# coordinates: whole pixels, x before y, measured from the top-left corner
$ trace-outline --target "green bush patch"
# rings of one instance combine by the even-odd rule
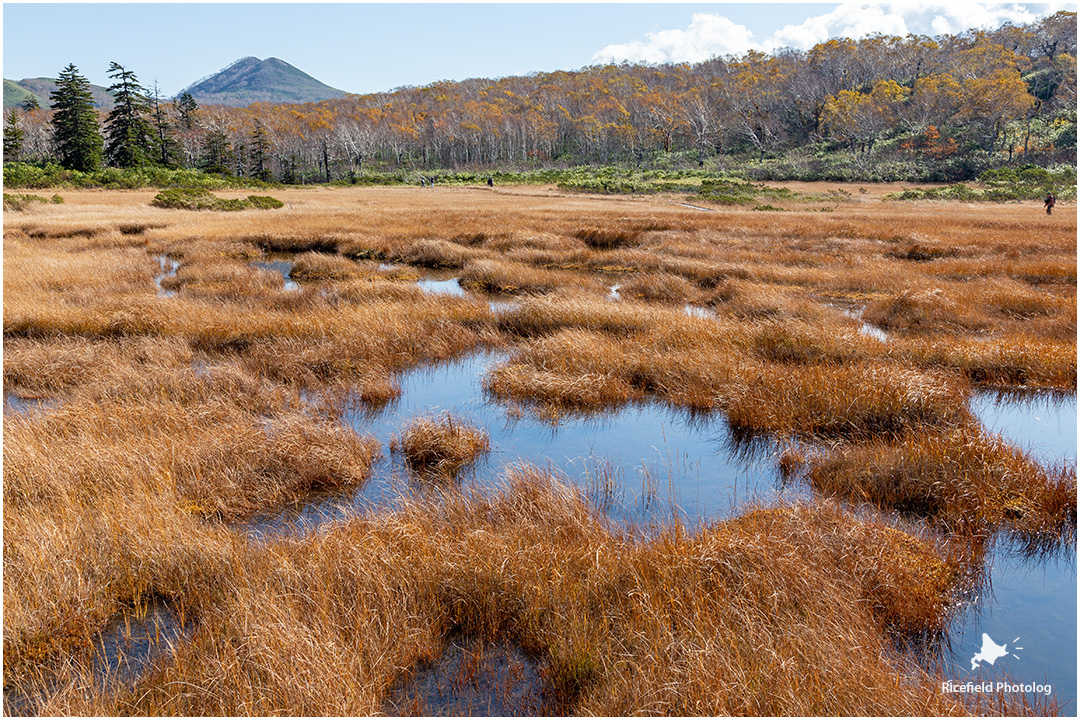
[[[247,197],[247,202],[255,209],[278,209],[284,206],[283,202],[269,196],[261,196],[251,195]]]
[[[150,205],[157,207],[170,209],[199,210],[236,211],[250,209],[277,209],[283,207],[284,203],[274,198],[267,196],[257,196],[253,195],[243,199],[230,199],[218,198],[209,191],[203,188],[173,188],[159,192]]]
[[[50,202],[46,198],[31,194],[21,194],[17,193],[13,194],[3,193],[3,205],[5,210],[14,211],[21,211],[26,209],[35,203],[40,203],[44,204]],[[56,202],[55,197],[59,196],[54,196],[53,202]]]

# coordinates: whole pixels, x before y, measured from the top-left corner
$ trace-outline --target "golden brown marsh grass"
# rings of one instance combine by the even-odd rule
[[[440,504],[426,500],[349,520],[315,536],[231,548],[234,571],[199,618],[193,637],[130,690],[65,698],[67,711],[106,710],[140,714],[229,715],[257,714],[366,715],[377,713],[398,677],[409,668],[436,657],[451,633],[511,643],[540,661],[550,712],[579,714],[769,715],[952,714],[965,711],[930,675],[903,666],[884,631],[935,629],[963,571],[931,542],[872,519],[858,519],[828,503],[749,511],[738,519],[690,533],[670,529],[647,541],[615,531],[586,505],[579,493],[534,470],[520,469],[509,475],[507,487],[487,498],[446,495]]]
[[[999,437],[987,436],[968,426],[943,432],[912,430],[893,440],[877,440],[853,446],[842,446],[812,461],[806,477],[818,492],[874,503],[877,507],[896,509],[928,517],[953,532],[984,537],[1005,526],[1036,548],[1070,543],[1075,531],[1076,483],[1075,467],[1044,468]]]
[[[857,363],[843,366],[788,365],[781,374],[776,371],[776,365],[768,365],[744,376],[723,405],[732,426],[755,431],[766,430],[777,434],[827,438],[853,438],[896,437],[909,428],[958,426],[968,420],[965,383],[957,378],[873,363]]]
[[[368,473],[377,448],[334,420],[355,399],[376,407],[397,395],[396,372],[485,347],[510,345],[510,356],[485,381],[495,396],[535,406],[552,416],[647,399],[726,412],[739,429],[846,440],[820,490],[852,501],[913,510],[951,533],[1002,527],[1043,540],[1075,532],[1075,472],[1044,471],[1046,482],[1013,483],[1032,466],[968,426],[966,384],[1075,388],[1075,217],[1043,218],[1034,205],[976,206],[843,202],[831,213],[688,210],[665,198],[594,198],[539,188],[500,189],[282,189],[286,207],[274,213],[189,213],[147,207],[153,193],[65,192],[65,202],[5,218],[5,389],[56,400],[49,410],[5,418],[5,687],[47,699],[36,710],[58,714],[373,714],[405,668],[436,657],[449,632],[504,639],[541,661],[555,712],[718,714],[941,714],[983,709],[1012,715],[1032,711],[1006,701],[965,709],[940,693],[934,674],[907,668],[892,648],[891,635],[940,630],[948,598],[969,571],[968,537],[943,540],[826,503],[752,510],[698,532],[662,527],[649,540],[612,528],[573,491],[535,471],[522,471],[496,496],[466,499],[449,492],[344,522],[309,536],[253,544],[222,523],[301,497],[311,489],[356,486]],[[94,635],[123,608],[149,597],[164,597],[195,621],[195,630],[133,687],[97,684],[92,667]],[[483,297],[424,296],[416,269],[376,270],[384,258],[421,266],[446,262],[476,274],[477,290],[526,292],[516,308],[493,315]],[[891,327],[887,343],[868,337],[837,308],[888,307],[902,297],[917,297],[924,327]],[[249,262],[276,250],[317,254],[295,259],[317,281],[293,293]],[[687,300],[709,305],[716,317],[690,317],[677,305]],[[161,278],[160,253],[181,262],[175,278]],[[907,485],[935,499],[933,506],[914,505]],[[623,300],[609,301],[606,288],[618,281]],[[156,279],[177,295],[158,297]]]
[[[601,284],[594,279],[574,273],[538,268],[509,261],[489,260],[478,260],[467,263],[460,278],[462,287],[479,292],[502,295],[535,294],[549,292],[557,288],[580,288],[601,292]]]
[[[390,450],[400,453],[414,472],[423,477],[434,479],[455,477],[459,471],[473,463],[490,448],[489,438],[486,432],[463,419],[445,413],[440,416],[419,417],[410,422],[402,431],[401,436],[390,439]]]
[[[234,518],[304,496],[313,489],[357,485],[366,478],[379,446],[334,423],[293,409],[288,394],[228,364],[202,371],[121,367],[75,389],[48,413],[4,418],[5,622],[4,626],[5,684],[47,666],[59,655],[83,647],[123,605],[147,596],[161,596],[195,607],[210,590],[204,583],[220,581],[234,537],[216,524],[201,519]]]

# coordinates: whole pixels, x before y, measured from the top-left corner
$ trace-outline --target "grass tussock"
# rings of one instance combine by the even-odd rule
[[[1075,389],[1077,374],[1075,338],[1062,342],[1037,337],[1021,331],[997,338],[983,339],[967,337],[948,339],[939,337],[902,339],[890,344],[890,354],[914,366],[962,373],[973,383],[986,386],[1009,388],[1030,388]]]
[[[400,435],[392,439],[390,445],[392,451],[399,452],[413,471],[426,478],[452,478],[487,452],[490,446],[487,433],[464,420],[447,414],[440,416],[428,416],[416,418],[405,427]]]
[[[844,438],[898,437],[910,428],[955,426],[968,421],[965,384],[955,378],[882,365],[860,363],[848,366],[787,366],[781,374],[767,367],[745,375],[723,406],[732,425],[741,429],[807,437]]]
[[[1060,545],[1075,536],[1076,478],[1075,467],[1045,468],[999,437],[986,435],[969,427],[943,432],[913,430],[891,441],[876,440],[863,444],[840,447],[812,461],[806,476],[810,484],[820,492],[927,517],[950,531],[973,536],[984,536],[1000,528],[1006,528],[1035,547]]]
[[[636,228],[615,228],[609,227],[601,228],[594,227],[579,229],[573,235],[591,248],[598,250],[612,250],[618,248],[635,246],[641,240],[642,232]]]
[[[643,398],[643,394],[628,378],[631,366],[619,343],[606,335],[581,329],[564,330],[525,346],[509,362],[495,368],[485,380],[485,389],[495,396],[538,405],[549,415],[558,415],[561,409],[596,410]]]
[[[874,521],[860,520],[826,503],[760,511],[692,533],[671,528],[646,541],[612,531],[577,492],[532,469],[512,472],[505,488],[489,497],[448,496],[441,506],[425,501],[354,519],[313,536],[234,551],[231,562],[243,564],[200,615],[193,637],[129,692],[68,697],[67,710],[126,708],[138,714],[229,715],[253,714],[376,715],[404,670],[436,659],[447,637],[457,634],[516,645],[538,661],[548,713],[619,716],[641,713],[677,715],[939,715],[965,711],[931,674],[901,667],[887,633],[935,628],[961,573],[932,543]]]
[[[466,264],[461,276],[461,285],[466,288],[485,293],[510,295],[547,293],[557,288],[584,287],[599,291],[599,284],[594,280],[574,273],[542,269],[519,263],[493,260],[477,260]]]
[[[633,277],[624,283],[620,284],[619,292],[621,297],[631,298],[647,302],[654,302],[674,304],[681,304],[693,301],[698,294],[696,288],[685,278],[665,272],[658,272]]]
[[[149,597],[172,598],[183,607],[196,608],[230,572],[235,538],[214,520],[236,518],[308,495],[314,489],[352,487],[366,480],[379,445],[333,423],[293,409],[287,394],[229,364],[201,371],[118,368],[115,373],[102,373],[97,381],[72,389],[61,403],[47,413],[4,418],[5,623],[4,628],[5,684],[32,677],[66,653],[88,648],[95,633],[127,604]]]
[[[356,277],[363,272],[357,264],[343,257],[312,252],[297,256],[290,272],[290,277],[297,280],[314,280],[318,281],[337,280],[344,280]]]
[[[414,243],[400,250],[395,256],[395,260],[417,266],[436,269],[451,268],[461,268],[481,254],[474,249],[444,240],[432,239],[425,239]]]

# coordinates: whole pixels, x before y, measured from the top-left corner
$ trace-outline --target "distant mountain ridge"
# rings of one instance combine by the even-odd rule
[[[49,96],[56,88],[55,78],[37,77],[39,78],[25,78],[19,81],[4,79],[4,98],[3,107],[7,108],[23,104],[23,100],[32,95],[36,97],[41,108],[48,108],[50,104]],[[95,106],[109,112],[114,106],[113,98],[105,87],[90,84],[90,88],[93,100]]]
[[[303,103],[345,97],[348,93],[328,86],[284,61],[273,57],[263,60],[253,57],[243,57],[222,70],[203,79],[185,89],[199,104],[215,104],[239,107],[257,102],[280,103]]]
[[[243,57],[225,68],[194,83],[186,89],[199,104],[210,105],[214,104],[241,107],[260,102],[279,104],[314,102],[344,97],[350,93],[330,87],[282,60],[273,57],[263,60],[253,57]],[[49,108],[49,93],[56,89],[55,78],[38,77],[16,81],[4,78],[4,108],[19,106],[30,95],[36,96],[41,107]],[[95,106],[109,112],[115,105],[105,86],[90,85]]]

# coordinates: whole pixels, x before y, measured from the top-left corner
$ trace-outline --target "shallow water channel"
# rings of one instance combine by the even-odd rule
[[[384,452],[367,484],[351,497],[326,496],[312,503],[258,519],[248,528],[257,535],[288,530],[300,532],[359,508],[383,505],[411,489],[409,472],[399,457],[389,452],[389,441],[416,417],[448,412],[487,431],[492,448],[461,479],[468,488],[497,486],[507,466],[523,463],[553,470],[586,490],[591,500],[618,519],[638,523],[665,522],[674,517],[690,524],[729,515],[737,502],[803,494],[803,489],[783,486],[774,457],[779,448],[768,440],[737,441],[720,414],[694,415],[657,403],[632,404],[601,415],[563,418],[556,424],[527,412],[515,412],[485,397],[481,383],[486,372],[507,357],[501,354],[475,354],[444,364],[414,369],[400,376],[401,397],[376,414],[358,410],[347,414],[343,420],[361,434],[376,437]]]
[[[492,449],[461,477],[466,490],[496,486],[509,466],[526,462],[564,475],[616,521],[645,527],[677,520],[691,526],[732,515],[747,501],[767,502],[809,495],[805,487],[783,483],[776,463],[780,445],[768,439],[742,440],[733,434],[721,414],[693,414],[653,402],[631,405],[599,415],[562,417],[556,424],[486,398],[481,382],[488,370],[508,357],[501,353],[479,353],[400,374],[401,397],[376,413],[355,409],[342,420],[362,435],[374,436],[383,448],[370,480],[355,493],[315,495],[299,505],[254,518],[243,529],[254,539],[280,533],[313,533],[323,524],[368,508],[392,505],[399,498],[421,491],[400,459],[389,451],[389,441],[415,417],[449,412],[487,431]],[[987,590],[961,607],[947,639],[945,658],[957,683],[1008,680],[1020,684],[1051,686],[1065,714],[1076,714],[1077,582],[1075,551],[1032,561],[1006,543],[999,544],[988,560]],[[973,393],[969,406],[988,432],[997,433],[1044,464],[1076,463],[1077,411],[1075,394],[979,392]],[[170,608],[154,606],[144,613],[121,616],[100,638],[102,674],[128,680],[184,631]],[[454,706],[459,714],[463,696],[469,708],[515,710],[491,705],[487,695],[447,695],[445,678],[457,674],[464,658],[474,658],[480,647],[452,645],[448,655],[424,670],[396,697],[391,711],[413,706],[418,692],[430,713],[439,714]],[[534,687],[535,668],[512,648],[490,650],[492,677],[503,678],[508,666],[526,678],[525,688]],[[454,274],[423,272],[419,287],[432,294],[467,295]],[[24,399],[5,392],[4,415],[23,414],[50,407],[48,402]],[[992,665],[982,662],[972,669],[972,658],[984,648],[984,634],[1009,651]],[[299,287],[289,278],[292,262],[277,260],[252,264],[281,273],[289,290]],[[177,268],[162,255],[159,281]],[[493,311],[513,307],[513,301],[490,300]],[[504,701],[527,703],[532,700],[504,694]]]
[[[1043,559],[1026,559],[1021,551],[1005,541],[988,559],[989,584],[983,596],[973,600],[958,616],[951,631],[949,659],[957,682],[1009,682],[1019,685],[1050,685],[1058,701],[1064,704],[1063,715],[1077,715],[1077,562],[1074,548]],[[974,393],[969,405],[988,432],[997,433],[1044,465],[1075,464],[1077,456],[1077,409],[1075,393],[1024,393],[984,391]],[[995,644],[1007,647],[1007,654],[992,664],[980,661],[973,669],[971,660],[982,648],[984,632]],[[1028,692],[1029,697],[1044,693]]]
[[[556,425],[526,413],[516,413],[485,397],[481,383],[486,372],[506,357],[500,354],[477,354],[435,366],[411,370],[400,377],[402,397],[378,413],[353,412],[344,420],[359,433],[376,437],[384,449],[371,481],[350,497],[325,496],[305,505],[257,519],[250,533],[309,532],[322,523],[367,508],[389,504],[411,489],[407,467],[388,451],[388,441],[413,418],[447,411],[488,431],[492,449],[464,478],[465,487],[489,487],[497,483],[506,467],[522,461],[553,469],[584,489],[592,500],[616,520],[644,525],[677,519],[690,525],[731,515],[743,501],[791,498],[809,491],[782,483],[775,458],[780,446],[770,440],[737,441],[720,414],[694,415],[656,403],[634,404],[599,416],[562,418]],[[1050,684],[1059,702],[1068,703],[1076,698],[1076,561],[1074,553],[1031,561],[1003,541],[988,559],[989,582],[984,592],[961,607],[946,642],[946,658],[958,682],[1008,675],[1014,683]],[[969,406],[989,432],[998,433],[1043,463],[1076,462],[1076,400],[1074,394],[1011,394],[976,392]],[[1011,649],[1008,657],[971,672],[971,658],[981,649],[983,633]],[[1075,712],[1075,704],[1064,706],[1065,713]]]

